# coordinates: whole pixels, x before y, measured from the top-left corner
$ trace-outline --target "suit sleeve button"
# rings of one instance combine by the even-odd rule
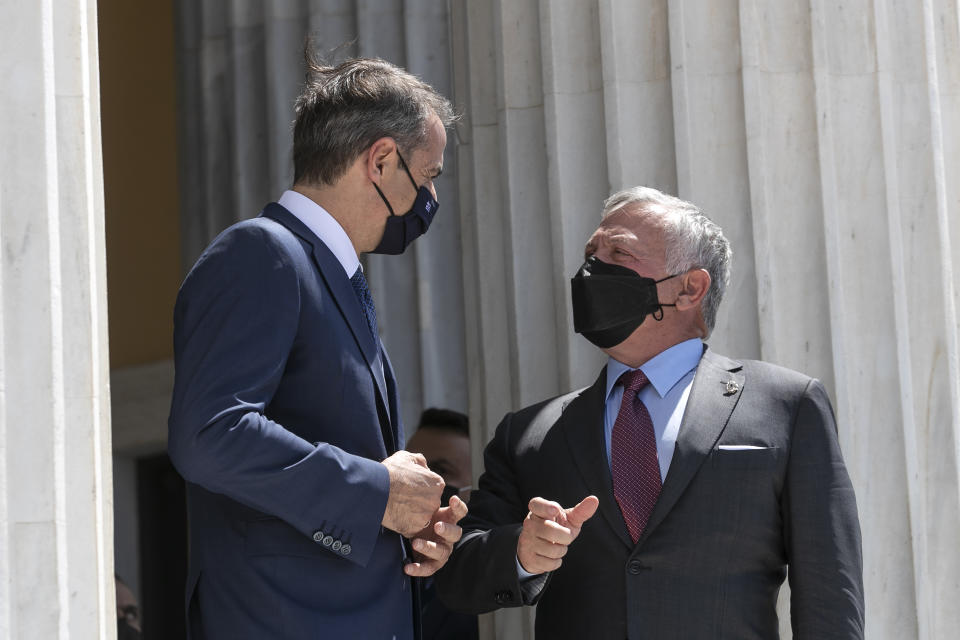
[[[505,591],[500,591],[495,594],[494,599],[496,603],[502,605],[508,604],[513,601],[513,596],[510,591],[504,590]]]
[[[333,551],[340,551],[342,547],[342,542],[339,540],[335,540],[332,545],[332,547],[331,547]]]
[[[315,542],[320,543],[323,541],[324,535],[323,531],[318,530],[313,533],[312,537]]]
[[[340,550],[340,553],[345,556],[349,555],[351,553],[352,549],[351,545],[349,544],[343,544]]]
[[[333,541],[333,537],[329,535],[326,535],[322,540],[322,542],[323,546],[328,547],[332,546]]]

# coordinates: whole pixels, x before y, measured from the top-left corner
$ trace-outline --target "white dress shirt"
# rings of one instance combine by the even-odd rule
[[[348,279],[352,277],[361,265],[359,259],[351,241],[339,222],[322,207],[309,198],[295,191],[286,190],[277,203],[285,208],[308,227],[332,252],[343,267]]]

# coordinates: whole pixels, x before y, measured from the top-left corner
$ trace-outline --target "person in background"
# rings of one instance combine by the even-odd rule
[[[462,498],[467,499],[472,483],[472,473],[469,424],[467,416],[461,412],[445,409],[431,408],[424,411],[421,415],[417,429],[408,441],[407,450],[421,454],[425,457],[428,467],[443,478],[445,483],[444,495],[458,494]]]
[[[407,450],[423,455],[430,469],[441,476],[445,480],[444,496],[457,495],[468,502],[472,479],[470,438],[468,417],[462,413],[447,409],[429,408],[421,414],[418,427],[407,443]],[[436,596],[435,580],[429,578],[424,580],[423,603],[423,640],[475,640],[478,636],[477,616],[450,611]]]
[[[137,599],[128,585],[123,581],[119,575],[115,575],[116,600],[118,621],[117,634],[118,640],[138,640],[141,636],[141,624],[140,611]]]
[[[601,223],[585,245],[585,261],[571,281],[574,329],[608,356],[593,385],[506,415],[485,451],[485,469],[472,496],[463,536],[437,580],[439,595],[450,608],[475,613],[536,603],[537,638],[609,640],[768,640],[778,637],[777,593],[789,576],[794,640],[862,640],[864,631],[861,537],[854,493],[840,450],[832,407],[822,383],[806,375],[764,362],[724,357],[706,347],[730,274],[731,248],[721,229],[694,205],[650,188],[639,187],[615,193],[605,202]]]

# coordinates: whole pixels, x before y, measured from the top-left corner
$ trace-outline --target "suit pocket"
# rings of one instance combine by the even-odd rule
[[[768,470],[776,466],[780,457],[781,450],[776,447],[764,447],[766,448],[733,449],[717,448],[711,453],[712,463],[718,470],[759,471]]]
[[[322,546],[300,532],[284,521],[277,518],[269,518],[247,522],[244,550],[245,556],[271,556],[322,557],[330,554]]]

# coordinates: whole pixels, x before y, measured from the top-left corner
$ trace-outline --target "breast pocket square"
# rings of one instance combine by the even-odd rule
[[[719,445],[718,448],[720,450],[731,451],[748,451],[753,450],[764,451],[769,450],[775,447],[760,446],[754,445]]]

